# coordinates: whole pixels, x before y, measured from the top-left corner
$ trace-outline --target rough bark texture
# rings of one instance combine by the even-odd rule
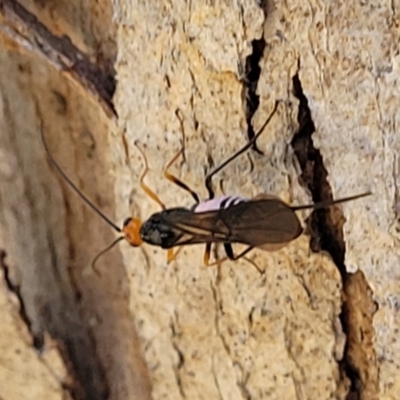
[[[143,361],[136,356],[140,351],[128,305],[129,291],[123,264],[116,251],[103,261],[116,265],[109,270],[110,277],[99,279],[90,269],[90,263],[96,253],[113,239],[112,232],[65,184],[56,172],[50,168],[40,137],[41,125],[52,153],[74,181],[107,213],[114,209],[114,193],[110,166],[109,133],[115,132],[115,123],[106,99],[96,87],[105,88],[114,80],[113,74],[98,85],[91,85],[113,61],[114,53],[108,54],[109,59],[103,64],[79,57],[80,50],[45,31],[39,21],[29,18],[13,3],[5,2],[3,6],[1,66],[1,177],[1,246],[7,255],[5,262],[10,270],[10,280],[16,285],[27,315],[34,348],[38,351],[47,351],[42,335],[47,331],[54,339],[68,371],[67,379],[61,379],[59,390],[69,392],[74,399],[129,398],[133,388],[138,399],[148,398],[149,388],[144,378],[147,374]],[[52,9],[40,4],[33,10],[40,15],[53,15],[55,25],[61,16],[76,22],[74,17],[56,9],[61,6],[58,2]],[[97,25],[108,29],[109,35],[114,34],[109,12],[98,16]],[[33,30],[40,31],[40,40],[34,40],[32,48],[27,46],[33,35],[24,36]],[[1,388],[11,383],[4,374],[0,372]],[[75,36],[80,28],[76,26],[76,33],[62,32],[68,36]],[[54,373],[51,365],[48,372],[50,379]],[[81,61],[79,69],[73,61],[77,59]],[[25,398],[32,399],[33,388]],[[7,400],[14,398],[1,394]],[[99,74],[92,76],[97,67]],[[70,6],[69,11],[79,13]]]
[[[0,247],[3,253],[0,296],[0,399],[41,399],[45,397],[81,399],[362,399],[400,399],[399,290],[400,225],[399,160],[399,18],[396,3],[265,2],[157,2],[116,0],[112,3],[22,2],[0,1],[0,88]],[[202,265],[202,246],[185,247],[169,266],[163,250],[145,245],[136,250],[123,243],[98,260],[99,277],[90,268],[91,259],[113,239],[112,229],[81,201],[49,165],[40,137],[41,124],[54,157],[78,186],[113,220],[122,221],[131,214],[144,220],[160,208],[139,187],[144,161],[135,143],[145,151],[150,169],[145,181],[168,207],[193,205],[190,195],[163,178],[162,169],[184,144],[184,155],[170,170],[205,198],[204,175],[247,142],[266,120],[276,100],[280,100],[279,108],[254,149],[225,168],[213,181],[216,192],[249,196],[270,192],[295,205],[373,190],[373,196],[324,211],[301,214],[308,232],[278,252],[254,251],[244,260],[207,268]]]

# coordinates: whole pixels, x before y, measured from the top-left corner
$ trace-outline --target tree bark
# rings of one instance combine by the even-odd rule
[[[161,2],[128,1],[43,4],[27,1],[23,4],[2,0],[1,4],[0,231],[2,258],[0,352],[0,399],[41,399],[45,393],[56,398],[91,399],[387,399],[400,398],[398,328],[400,229],[398,109],[399,14],[395,5],[377,3],[335,4],[312,2]],[[167,207],[191,207],[192,197],[163,177],[163,169],[183,145],[184,153],[170,170],[206,200],[204,176],[247,142],[264,123],[278,99],[278,110],[257,142],[257,147],[224,168],[213,181],[216,192],[251,197],[269,192],[294,205],[338,198],[373,190],[373,196],[313,213],[299,211],[306,233],[277,252],[253,250],[246,259],[210,267],[203,266],[203,246],[186,246],[169,265],[165,250],[147,245],[135,249],[122,242],[97,261],[97,275],[90,266],[92,259],[114,239],[112,229],[80,199],[50,165],[39,136],[42,128],[52,155],[81,190],[115,222],[132,215],[144,221],[161,207],[140,188],[144,159],[136,145],[143,149],[150,168],[144,180]],[[212,257],[223,257],[222,248],[216,247]]]

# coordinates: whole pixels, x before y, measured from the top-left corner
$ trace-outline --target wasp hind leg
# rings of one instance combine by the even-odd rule
[[[251,250],[254,248],[250,246],[249,248],[248,248],[243,252],[236,256],[233,254],[233,250],[231,244],[229,243],[224,243],[224,247],[227,257],[223,257],[222,259],[219,259],[214,262],[210,263],[210,261],[211,243],[207,243],[205,249],[203,260],[205,266],[213,266],[223,262],[227,260],[228,259],[235,261],[242,257],[246,254]]]
[[[215,266],[217,265],[219,269],[224,261],[228,260],[228,257],[224,257],[220,259],[217,258],[214,262],[210,263],[209,261],[210,259],[210,255],[212,243],[207,243],[205,249],[203,261],[205,266],[210,267]]]
[[[231,260],[235,261],[241,258],[242,258],[248,262],[254,267],[255,267],[260,274],[261,274],[265,272],[259,268],[255,263],[246,257],[243,257],[249,252],[254,249],[254,246],[250,246],[243,251],[237,255],[234,255],[232,245],[229,243],[224,243],[224,247],[227,257]]]
[[[242,252],[235,256],[233,252],[232,245],[229,243],[224,243],[224,248],[227,256],[210,263],[209,262],[211,246],[211,243],[207,243],[204,255],[204,264],[207,266],[214,266],[216,265],[220,266],[224,262],[229,259],[235,261],[242,258],[252,265],[260,274],[264,273],[254,262],[244,256],[254,248],[253,246],[250,246]]]
[[[235,261],[243,257],[255,247],[251,246],[250,246],[242,252],[237,255],[234,255],[232,245],[229,243],[224,243],[224,248],[228,258],[231,260]]]
[[[234,160],[253,146],[258,138],[262,133],[276,112],[280,101],[276,101],[273,109],[267,119],[262,126],[250,141],[230,157],[217,167],[208,174],[205,179],[205,185],[207,190],[209,194],[209,199],[213,199],[215,195],[214,191],[212,187],[212,180],[213,176],[219,172]]]

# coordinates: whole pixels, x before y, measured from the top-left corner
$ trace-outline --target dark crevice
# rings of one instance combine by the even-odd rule
[[[15,294],[18,299],[19,303],[19,314],[22,320],[26,326],[32,338],[32,342],[35,349],[39,351],[43,349],[44,342],[44,338],[42,333],[34,333],[32,329],[32,324],[27,314],[23,299],[21,294],[19,285],[14,284],[11,279],[8,266],[5,261],[6,256],[6,252],[4,250],[0,250],[0,267],[4,272],[4,279],[6,284],[9,291]]]
[[[110,390],[104,369],[104,366],[99,359],[96,349],[96,342],[91,329],[80,317],[76,318],[76,315],[65,315],[62,325],[51,316],[53,310],[49,310],[49,315],[44,319],[46,328],[53,338],[57,340],[59,350],[70,376],[73,377],[72,383],[68,388],[72,398],[75,400],[104,400],[109,398]],[[82,294],[78,284],[70,266],[68,266],[68,275],[75,301],[77,306],[82,298]],[[51,263],[56,271],[58,270],[59,260],[51,237],[49,236],[48,241],[51,257]],[[69,265],[73,265],[76,261],[76,248],[71,244],[73,241],[67,229],[69,257],[70,262]],[[68,201],[64,202],[67,213],[70,208]],[[70,301],[65,299],[66,303]]]
[[[298,98],[299,102],[298,120],[299,126],[298,132],[294,136],[291,143],[292,147],[301,167],[302,173],[300,177],[301,182],[310,192],[314,203],[326,200],[333,200],[331,189],[327,179],[328,174],[324,166],[322,156],[319,150],[314,147],[312,139],[312,135],[315,131],[315,126],[312,119],[307,99],[304,94],[302,88],[298,75],[294,75],[293,79],[294,95]],[[312,238],[311,243],[311,247],[313,251],[323,250],[329,253],[339,270],[343,280],[345,280],[347,274],[344,262],[345,256],[345,246],[342,229],[344,221],[344,218],[337,206],[331,208],[317,210],[311,214],[308,223],[308,227]]]
[[[313,251],[323,250],[329,253],[340,273],[342,279],[344,296],[340,318],[343,330],[347,338],[344,354],[340,364],[343,382],[350,381],[350,385],[347,396],[347,400],[364,399],[374,391],[375,381],[371,384],[364,378],[370,375],[374,367],[362,360],[371,359],[370,353],[373,349],[371,337],[373,335],[372,316],[375,311],[362,313],[364,318],[358,318],[361,309],[370,302],[371,296],[367,285],[360,285],[360,276],[354,279],[355,274],[348,273],[345,264],[345,254],[346,248],[343,236],[343,226],[345,219],[342,213],[338,207],[331,207],[327,209],[315,210],[307,220],[307,225],[311,238],[310,246]],[[293,88],[295,97],[299,100],[298,122],[299,128],[292,140],[291,145],[301,167],[300,183],[310,191],[314,203],[325,200],[333,200],[332,192],[327,179],[328,173],[324,166],[322,155],[313,145],[312,136],[315,131],[315,126],[313,122],[307,99],[304,93],[298,74],[293,77]],[[368,332],[368,340],[358,339],[360,330]],[[354,296],[354,290],[358,290],[358,295]],[[364,301],[360,304],[360,298]]]
[[[252,45],[253,51],[246,59],[245,68],[244,91],[245,106],[246,114],[246,120],[248,128],[248,140],[254,139],[255,133],[252,123],[252,118],[259,106],[260,101],[257,92],[257,87],[261,72],[261,68],[259,64],[264,52],[266,45],[264,38],[257,40],[253,40]],[[256,142],[252,148],[260,154],[264,154],[257,148]]]
[[[109,383],[103,370],[103,366],[97,358],[95,342],[91,331],[82,324],[76,323],[72,318],[61,327],[52,325],[48,329],[49,333],[57,342],[59,351],[70,377],[71,382],[67,387],[72,399],[77,400],[104,400],[108,399],[110,394]]]

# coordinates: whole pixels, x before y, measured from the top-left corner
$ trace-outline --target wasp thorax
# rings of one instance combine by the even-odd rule
[[[141,239],[140,231],[142,224],[140,220],[136,218],[127,218],[124,222],[122,230],[123,233],[125,238],[130,245],[134,247],[140,246],[143,242],[142,237]]]
[[[161,217],[163,212],[152,215],[147,221],[145,221],[142,225],[139,232],[142,239],[144,242],[164,248],[169,248],[173,246],[176,238],[176,234],[172,228],[168,224],[164,223]]]

